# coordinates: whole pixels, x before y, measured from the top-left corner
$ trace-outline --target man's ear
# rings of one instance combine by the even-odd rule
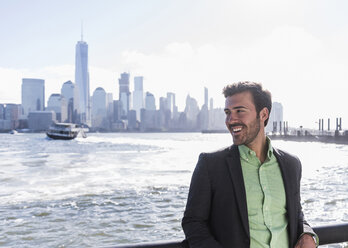
[[[263,122],[267,119],[269,118],[269,111],[265,106],[260,112],[260,118],[262,121]]]

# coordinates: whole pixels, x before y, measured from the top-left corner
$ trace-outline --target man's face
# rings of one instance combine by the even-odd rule
[[[232,96],[227,97],[225,103],[225,110],[226,118],[225,122],[228,129],[232,135],[233,139],[233,143],[236,145],[249,145],[253,142],[260,132],[261,123],[261,119],[257,113],[253,100],[253,96],[250,92],[246,91],[246,92],[239,93]]]

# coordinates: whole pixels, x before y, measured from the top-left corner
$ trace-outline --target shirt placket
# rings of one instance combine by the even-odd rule
[[[271,197],[270,186],[267,175],[267,164],[264,164],[260,166],[259,171],[259,176],[261,188],[263,192],[264,196],[263,206],[262,207],[263,212],[263,217],[265,224],[271,235],[271,237],[270,244],[272,244],[272,233],[271,229],[273,222],[272,224],[271,207]],[[272,247],[272,245],[270,245],[270,247]]]

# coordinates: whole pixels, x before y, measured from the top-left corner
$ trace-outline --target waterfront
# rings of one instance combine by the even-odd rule
[[[191,175],[201,151],[211,151],[231,145],[231,138],[229,134],[171,133],[120,133],[104,134],[92,133],[86,139],[80,138],[71,141],[51,140],[47,139],[44,134],[20,134],[16,135],[0,134],[0,246],[5,247],[108,247],[120,244],[169,240],[180,240],[184,237],[180,224],[186,201]],[[298,142],[275,140],[274,145],[299,156],[303,165],[302,196],[304,214],[312,226],[348,222],[348,146],[310,142]],[[337,244],[329,247],[342,247]]]

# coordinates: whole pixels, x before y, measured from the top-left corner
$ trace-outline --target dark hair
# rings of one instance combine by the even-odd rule
[[[262,84],[260,83],[245,81],[224,86],[223,93],[225,97],[226,98],[235,94],[240,93],[247,91],[249,91],[252,95],[258,118],[261,110],[266,107],[268,109],[270,117],[270,115],[272,107],[272,100],[271,93],[267,90],[262,88]],[[269,118],[267,118],[264,123],[265,127],[267,125],[268,121]]]

